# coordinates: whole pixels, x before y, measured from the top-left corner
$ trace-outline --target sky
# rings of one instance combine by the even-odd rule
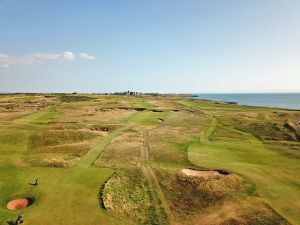
[[[294,0],[162,0],[109,0],[0,0],[0,92],[81,92],[86,93],[124,91],[130,90],[144,92],[178,93],[295,92],[300,92],[300,0]]]

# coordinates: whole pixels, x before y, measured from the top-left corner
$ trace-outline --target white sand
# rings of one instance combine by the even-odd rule
[[[215,176],[222,175],[217,171],[201,171],[197,170],[185,169],[180,170],[186,175],[190,176],[205,177],[211,176]]]

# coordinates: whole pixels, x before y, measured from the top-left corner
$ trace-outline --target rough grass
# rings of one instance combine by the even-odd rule
[[[142,174],[140,170],[132,170],[128,171],[117,171],[105,184],[101,196],[104,208],[109,212],[116,216],[120,218],[128,218],[133,221],[139,224],[158,224],[157,217],[155,213],[150,194],[146,181]]]
[[[98,107],[100,106],[95,103],[96,105],[91,106],[71,105],[63,105],[59,107],[59,110],[65,114],[60,118],[59,122],[70,123],[75,123],[96,124],[100,124],[104,125],[104,124],[108,125],[122,123],[124,119],[125,119],[136,113],[136,111],[134,110],[123,110],[115,108],[111,108],[103,110]]]
[[[89,101],[93,100],[94,98],[88,96],[76,95],[60,95],[59,98],[62,102],[68,102],[66,103],[74,102]]]
[[[237,126],[242,130],[248,129],[247,132],[242,132],[248,141],[238,141],[228,140],[205,142],[191,145],[189,151],[189,158],[193,164],[209,168],[230,170],[243,175],[251,179],[257,186],[257,190],[258,194],[265,198],[268,203],[277,211],[291,222],[296,223],[299,219],[299,208],[296,202],[290,202],[290,199],[295,199],[299,198],[299,177],[298,170],[299,163],[296,159],[285,157],[277,151],[264,145],[260,140],[251,135],[253,127],[246,125],[249,123],[235,123],[226,125]],[[266,124],[269,124],[267,119],[260,124],[264,124],[263,131],[256,128],[255,133],[263,140],[265,140],[264,136],[259,133],[264,132],[269,129],[274,129]],[[233,120],[237,117],[230,112],[225,115],[224,111],[221,115],[225,117],[227,122]],[[224,122],[224,118],[220,118],[220,113],[217,118]],[[271,134],[279,137],[279,132],[275,134],[271,132]],[[250,113],[251,118],[257,114]],[[227,119],[232,115],[232,120]],[[238,132],[242,131],[236,130]]]
[[[292,118],[300,118],[300,113],[291,112],[290,115],[281,114],[270,112],[254,112],[250,113],[246,112],[240,112],[238,113],[231,113],[233,114],[224,113],[220,114],[219,118],[221,123],[228,124],[240,130],[251,133],[258,138],[263,141],[292,141],[296,142],[299,141],[300,132],[299,125],[298,127],[292,122]]]
[[[37,154],[31,155],[28,159],[27,157],[27,162],[34,166],[53,167],[62,168],[67,167],[71,167],[75,166],[77,162],[79,162],[81,156],[77,154],[55,153],[40,153],[42,154]]]
[[[227,129],[222,126],[218,126],[211,137],[211,140],[215,140],[230,139],[243,140],[247,140],[242,134],[233,130],[231,130]]]
[[[37,134],[31,136],[30,139],[31,146],[34,148],[38,148],[41,147],[58,145],[76,143],[86,141],[90,141],[97,138],[103,138],[103,134],[95,132],[89,131],[59,130],[47,130]]]
[[[281,217],[269,207],[258,197],[248,195],[248,191],[249,185],[242,181],[242,179],[234,175],[222,176],[211,176],[206,178],[202,177],[189,177],[179,172],[173,171],[163,171],[161,170],[157,172],[161,185],[170,205],[172,211],[175,216],[176,220],[179,224],[215,224],[213,225],[233,224],[289,224]]]
[[[218,204],[226,199],[231,197],[233,194],[238,193],[241,188],[239,182],[237,178],[233,176],[213,176],[205,178],[203,177],[191,177],[178,173],[162,171],[157,171],[157,175],[158,173],[160,178],[160,183],[168,197],[170,198],[171,205],[171,209],[175,211],[180,214],[186,214],[199,213],[203,209],[210,206]]]
[[[140,152],[143,145],[143,134],[141,129],[137,128],[133,128],[122,132],[118,137],[114,138],[109,146],[105,149],[97,160],[96,159],[95,165],[99,166],[110,167],[126,168],[135,167],[140,167]]]
[[[164,122],[149,130],[150,152],[150,161],[153,166],[158,167],[183,168],[181,167],[191,166],[188,157],[187,152],[189,143],[194,141],[199,138],[205,127],[207,122],[206,118],[201,114],[193,113],[183,110],[179,112],[170,112],[168,117],[166,118]]]

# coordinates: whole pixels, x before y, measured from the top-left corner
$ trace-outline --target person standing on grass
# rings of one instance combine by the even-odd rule
[[[38,185],[38,178],[37,178],[34,185]]]
[[[20,214],[19,214],[17,219],[15,223],[18,225],[19,224],[23,223],[23,215],[21,211]]]

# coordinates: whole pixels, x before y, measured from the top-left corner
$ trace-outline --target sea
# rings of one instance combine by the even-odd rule
[[[266,107],[300,110],[300,93],[227,93],[225,94],[194,94],[192,98],[200,99],[204,99],[217,101],[224,102],[236,102],[241,105],[253,106]]]

